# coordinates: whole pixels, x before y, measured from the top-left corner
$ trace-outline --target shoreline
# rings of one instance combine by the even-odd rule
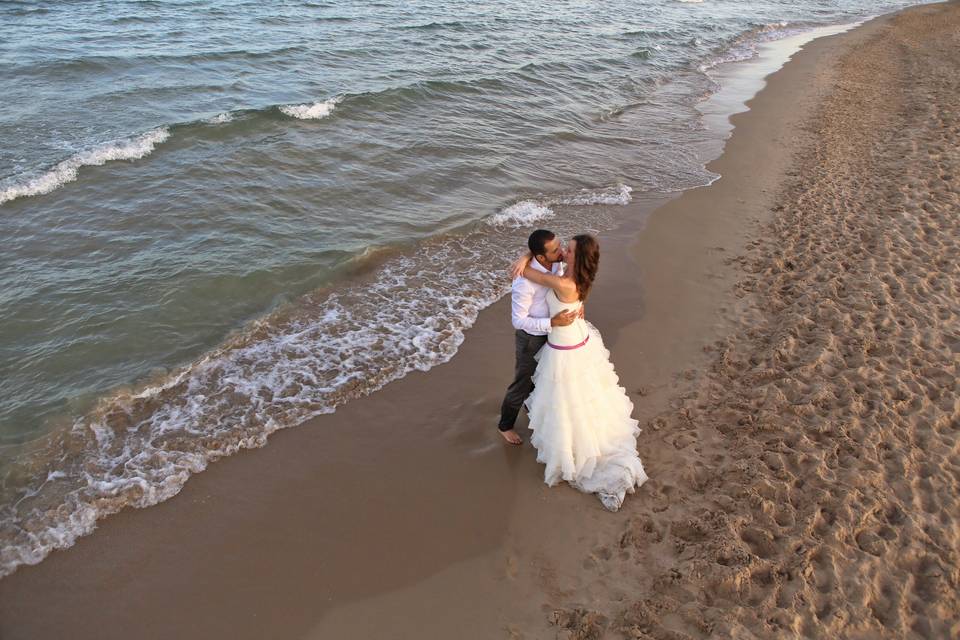
[[[389,632],[399,637],[470,630],[479,638],[506,631],[515,637],[540,637],[550,619],[564,628],[652,586],[643,575],[629,586],[593,570],[623,554],[610,545],[632,515],[670,502],[699,481],[687,435],[658,430],[652,421],[690,393],[713,354],[705,350],[750,312],[731,291],[742,276],[737,262],[726,259],[743,253],[769,216],[774,196],[789,168],[803,121],[829,89],[831,63],[839,53],[868,38],[902,11],[877,18],[845,34],[815,40],[772,76],[744,113],[733,116],[734,134],[708,168],[723,176],[712,184],[666,199],[649,218],[601,236],[606,261],[587,315],[600,327],[644,429],[637,444],[651,480],[627,500],[619,517],[608,517],[597,502],[567,487],[546,488],[530,447],[505,450],[494,429],[496,412],[512,365],[511,332],[504,299],[482,311],[454,359],[425,373],[416,372],[330,414],[272,435],[269,447],[237,453],[194,477],[176,497],[145,510],[126,510],[99,523],[97,531],[33,567],[23,567],[0,583],[0,632],[5,637],[105,637],[105,621],[118,630],[129,624],[146,637],[272,636],[339,637]],[[635,210],[654,205],[638,197]],[[583,600],[582,615],[568,604]]]
[[[329,380],[334,362],[350,354],[341,348],[329,349],[308,332],[292,344],[301,353],[313,353],[313,360],[288,362],[270,352],[269,339],[283,338],[284,327],[305,310],[307,317],[292,321],[298,325],[316,311],[313,301],[332,291],[352,298],[359,288],[388,292],[378,274],[391,256],[409,260],[418,251],[398,245],[374,251],[369,260],[360,260],[340,284],[320,289],[236,327],[222,342],[196,359],[168,369],[160,368],[134,382],[88,398],[76,418],[65,413],[56,420],[64,425],[29,444],[7,460],[12,465],[11,477],[58,478],[21,501],[24,487],[8,487],[11,500],[18,503],[3,534],[4,545],[0,579],[18,565],[40,562],[54,547],[65,548],[94,529],[99,521],[131,506],[145,509],[176,495],[193,474],[237,449],[263,446],[278,423],[284,428],[373,392],[414,368],[430,367],[449,357],[445,349],[463,339],[462,328],[442,303],[432,321],[447,330],[420,332],[415,354],[406,353],[394,342],[376,335],[366,316],[352,327],[332,326],[328,330],[336,336],[346,330],[356,342],[384,340],[379,371],[370,371],[359,384],[334,382],[319,398],[294,372],[305,365],[320,379]],[[578,219],[584,211],[586,224],[611,233],[619,213],[608,207],[563,207],[559,229],[563,235],[577,228],[567,217]],[[261,393],[282,397],[276,413],[267,410],[258,395],[246,395],[244,385],[207,383],[220,375],[256,383],[263,370],[289,384],[281,391],[281,384],[261,382]],[[166,411],[179,416],[179,422],[191,419],[210,425],[200,443],[187,438],[168,447]],[[458,308],[483,309],[497,293],[474,282],[468,283],[469,295],[454,300]],[[762,59],[770,71],[783,63],[766,54],[748,62],[736,61],[710,67],[736,69],[728,77],[751,76],[757,71],[743,71]],[[724,140],[713,132],[707,142],[690,146],[702,162],[719,155]],[[772,42],[754,44],[762,50],[790,48],[787,43],[815,34],[822,35],[837,28],[828,26]],[[116,475],[114,469],[126,450],[139,451],[139,463]],[[436,235],[431,250],[457,252],[446,240],[457,243],[457,233]],[[202,398],[228,392],[239,393],[232,404],[205,403]],[[230,426],[250,418],[242,414],[250,402],[256,407],[249,428]],[[645,219],[652,204],[631,209],[633,216]],[[267,346],[265,354],[239,355],[258,344]],[[333,315],[349,314],[350,308],[333,303]],[[364,372],[374,363],[360,358],[354,365]],[[500,242],[492,253],[502,254],[512,241]],[[416,302],[411,307],[421,306],[420,315],[429,318],[431,310]],[[69,521],[42,514],[71,513]],[[222,359],[223,365],[207,369],[204,364]],[[264,367],[246,367],[250,360],[260,360]],[[110,489],[99,492],[88,487],[106,484]],[[37,537],[30,542],[22,531],[33,531]],[[727,132],[727,124],[716,122],[717,131]],[[520,243],[524,234],[518,232],[511,243]],[[629,203],[629,193],[621,189],[620,196]],[[460,229],[468,238],[477,230]],[[650,193],[642,198],[648,202],[658,197]],[[370,310],[352,306],[362,316]],[[755,90],[741,88],[738,92],[751,95]],[[109,446],[104,447],[102,437],[112,438]],[[522,200],[503,211],[532,201]],[[717,111],[732,112],[729,104]]]

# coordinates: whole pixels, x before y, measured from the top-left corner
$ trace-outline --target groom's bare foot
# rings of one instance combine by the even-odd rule
[[[508,443],[516,445],[522,444],[522,439],[513,429],[505,431],[500,431],[500,433]]]

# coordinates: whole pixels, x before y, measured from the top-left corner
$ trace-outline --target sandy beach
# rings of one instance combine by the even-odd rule
[[[586,312],[602,333],[643,428],[637,447],[651,479],[614,514],[567,486],[547,488],[531,447],[505,447],[495,428],[500,401],[512,370],[513,344],[505,299],[483,311],[451,362],[407,376],[330,414],[272,435],[268,446],[220,460],[190,480],[176,497],[147,509],[125,509],[68,548],[0,580],[0,635],[4,640],[60,638],[618,638],[678,640],[712,638],[960,638],[960,406],[957,377],[960,360],[960,108],[960,4],[953,2],[912,8],[806,44],[732,120],[734,130],[720,158],[707,165],[721,179],[666,201],[634,200],[636,222],[601,236],[601,273]]]

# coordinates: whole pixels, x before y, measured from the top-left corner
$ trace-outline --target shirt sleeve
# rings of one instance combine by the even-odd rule
[[[511,315],[513,327],[519,330],[523,330],[529,333],[550,333],[551,327],[551,318],[536,318],[529,315],[531,305],[532,305],[534,292],[528,281],[520,276],[513,281],[511,300]]]

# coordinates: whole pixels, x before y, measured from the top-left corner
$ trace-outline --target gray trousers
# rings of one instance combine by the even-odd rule
[[[513,429],[521,407],[534,388],[532,377],[537,365],[534,357],[547,341],[547,336],[536,336],[529,334],[522,330],[516,330],[516,352],[515,375],[513,381],[508,388],[501,407],[501,416],[499,424],[500,431],[508,431]]]

